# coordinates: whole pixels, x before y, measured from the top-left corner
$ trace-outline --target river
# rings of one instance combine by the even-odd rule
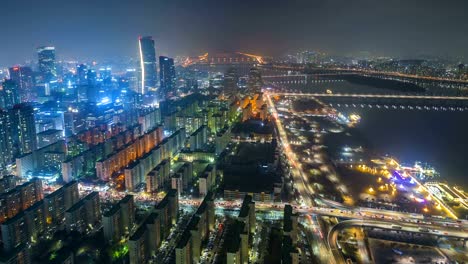
[[[468,111],[461,112],[457,111],[413,110],[365,108],[338,108],[342,113],[356,113],[361,116],[361,120],[356,129],[366,140],[373,150],[381,154],[388,154],[397,158],[402,162],[410,164],[416,161],[426,162],[435,168],[441,175],[441,180],[453,184],[463,186],[465,190],[468,189]],[[393,91],[365,85],[360,85],[344,81],[340,82],[311,83],[300,87],[296,85],[292,88],[306,92],[323,92],[328,89],[334,92],[349,93],[397,93]]]

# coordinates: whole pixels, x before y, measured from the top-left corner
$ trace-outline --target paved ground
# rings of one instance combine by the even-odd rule
[[[394,263],[408,264],[409,263],[449,263],[449,260],[444,256],[434,247],[422,246],[411,244],[402,243],[373,239],[369,239],[370,246],[375,263],[381,264]]]

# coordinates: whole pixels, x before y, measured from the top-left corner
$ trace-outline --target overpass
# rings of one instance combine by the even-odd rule
[[[375,228],[405,232],[430,234],[436,236],[450,237],[459,239],[468,240],[468,233],[463,231],[449,228],[430,225],[413,224],[378,220],[366,220],[354,219],[340,222],[331,228],[327,237],[328,245],[335,259],[339,263],[346,263],[340,250],[337,240],[339,231],[345,228],[356,227],[362,227]]]

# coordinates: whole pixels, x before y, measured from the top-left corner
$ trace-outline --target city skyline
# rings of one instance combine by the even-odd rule
[[[15,41],[0,42],[0,65],[15,65],[34,58],[33,53],[36,48],[46,45],[56,46],[60,59],[105,60],[127,57],[137,58],[138,50],[135,40],[140,35],[150,35],[154,37],[159,55],[197,55],[206,52],[235,51],[245,51],[257,54],[274,56],[281,55],[291,50],[309,49],[342,55],[357,54],[366,51],[379,55],[402,57],[421,55],[449,56],[461,58],[468,55],[465,48],[468,37],[462,33],[468,31],[468,24],[463,13],[468,4],[462,1],[451,1],[443,3],[438,1],[413,1],[409,3],[401,1],[358,1],[351,4],[346,1],[323,2],[319,1],[257,1],[253,4],[248,1],[218,1],[206,0],[195,3],[183,1],[157,2],[141,0],[136,2],[122,1],[110,4],[107,0],[92,3],[93,9],[88,9],[86,3],[64,3],[54,0],[39,2],[34,1],[12,2],[3,3],[4,10],[9,10],[0,19],[3,24],[10,24],[4,29],[3,36],[12,36]],[[86,10],[90,14],[84,20],[81,14]],[[129,15],[134,19],[121,19]],[[36,23],[28,23],[30,19]]]
[[[0,263],[19,264],[109,263],[124,264],[295,264],[468,263],[468,195],[466,149],[468,142],[468,67],[467,2],[350,0],[226,0],[174,1],[134,0],[83,0],[79,1],[27,0],[1,3],[2,40],[0,45]]]

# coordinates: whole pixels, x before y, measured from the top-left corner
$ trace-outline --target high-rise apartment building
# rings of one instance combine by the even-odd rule
[[[19,98],[18,89],[18,84],[14,81],[10,79],[6,79],[2,82],[0,82],[0,108],[7,109],[9,109],[20,102]]]
[[[5,169],[7,165],[12,163],[15,154],[14,147],[14,136],[11,132],[11,119],[8,111],[0,110],[0,168]]]
[[[11,132],[15,140],[14,139],[17,155],[22,155],[34,151],[37,147],[36,127],[35,124],[34,110],[32,106],[24,103],[16,105],[10,110],[11,126]]]
[[[18,92],[19,96],[21,102],[33,102],[36,97],[34,90],[35,83],[32,69],[30,67],[17,66],[9,68],[10,79],[15,82],[18,88]]]

